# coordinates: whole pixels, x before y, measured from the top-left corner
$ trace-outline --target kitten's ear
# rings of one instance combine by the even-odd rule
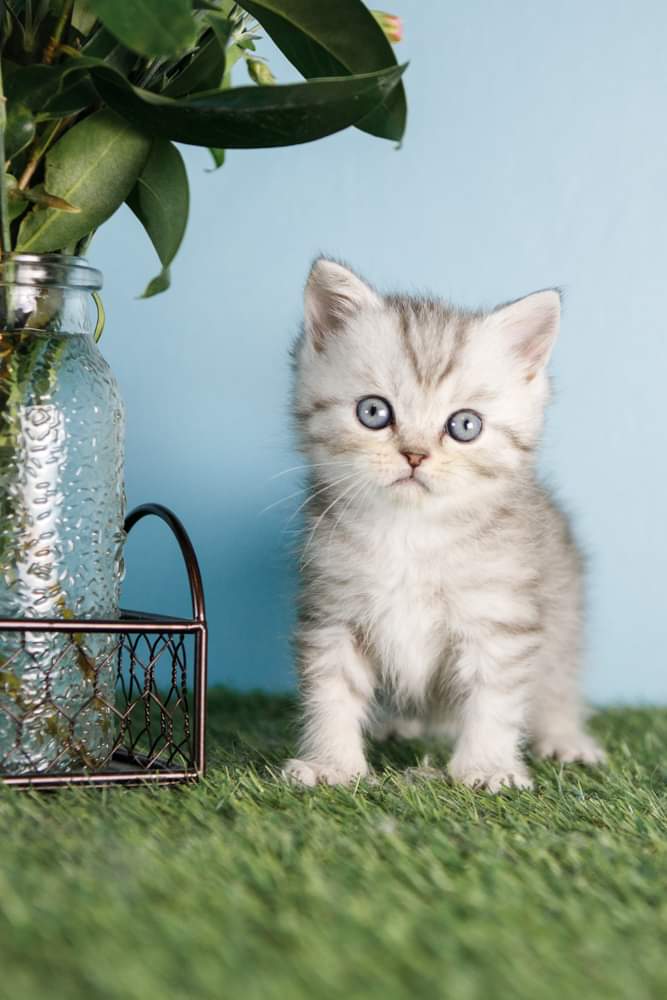
[[[306,335],[310,337],[317,350],[323,350],[326,338],[332,333],[339,331],[352,316],[363,308],[380,305],[380,298],[367,284],[350,270],[339,264],[321,257],[313,263],[306,285],[304,306]]]
[[[514,353],[522,364],[527,380],[530,381],[544,369],[548,361],[559,330],[560,316],[560,294],[558,290],[549,289],[534,293],[510,304],[498,307],[492,315],[496,323],[500,325],[502,333]]]

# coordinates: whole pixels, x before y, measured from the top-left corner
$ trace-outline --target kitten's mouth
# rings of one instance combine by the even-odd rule
[[[422,480],[417,478],[413,473],[395,480],[389,485],[394,486],[402,486],[404,487],[413,484],[427,491],[428,491],[428,488]]]

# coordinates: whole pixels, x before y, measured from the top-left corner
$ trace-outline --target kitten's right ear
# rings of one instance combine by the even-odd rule
[[[556,289],[546,289],[534,293],[513,302],[497,308],[491,315],[494,322],[499,323],[507,344],[522,367],[527,381],[530,381],[542,372],[545,368],[558,333],[560,317],[560,292]]]
[[[380,298],[365,282],[346,267],[325,258],[319,258],[313,264],[306,284],[304,300],[305,326],[306,336],[310,338],[316,350],[323,351],[327,337],[340,331],[354,314],[366,307],[375,307],[380,305]]]

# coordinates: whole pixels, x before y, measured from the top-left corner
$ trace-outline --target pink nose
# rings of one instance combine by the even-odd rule
[[[404,456],[411,468],[417,468],[425,459],[429,457],[428,454],[424,453],[412,452],[405,451],[400,453]]]

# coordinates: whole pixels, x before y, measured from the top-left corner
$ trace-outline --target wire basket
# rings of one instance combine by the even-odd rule
[[[192,618],[182,618],[123,610],[118,620],[0,619],[0,634],[20,632],[22,646],[27,636],[42,633],[65,637],[50,668],[57,669],[57,660],[79,652],[85,635],[107,635],[111,652],[102,660],[93,661],[89,701],[70,714],[61,704],[49,703],[48,682],[39,710],[49,709],[64,749],[40,773],[9,773],[0,756],[0,782],[17,787],[52,789],[67,785],[138,785],[146,782],[164,784],[195,781],[204,774],[207,658],[207,630],[203,589],[196,555],[182,523],[168,508],[157,504],[145,504],[131,511],[124,524],[128,534],[141,519],[153,515],[163,520],[171,529],[179,545],[187,571],[192,602]],[[79,738],[81,713],[93,703],[116,733],[111,746],[93,760],[88,758]],[[21,753],[22,715],[0,704],[0,721],[14,733],[13,760]],[[97,674],[109,666],[111,660],[116,675],[114,702],[97,691]],[[3,663],[4,676],[11,675],[12,659],[22,655],[20,649]]]

